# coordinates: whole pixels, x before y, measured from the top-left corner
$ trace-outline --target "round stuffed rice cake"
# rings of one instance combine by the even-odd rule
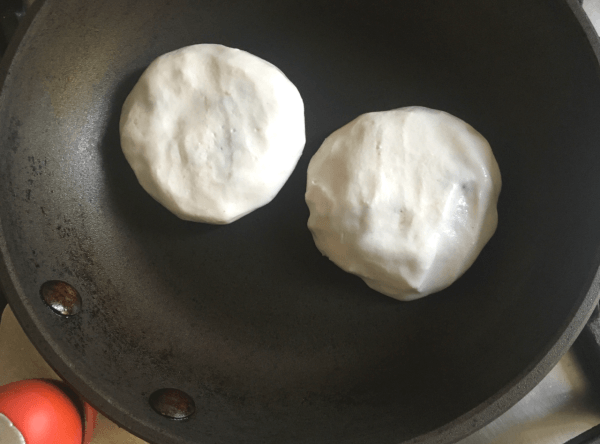
[[[305,145],[304,109],[301,97],[297,89],[277,67],[244,51],[214,44],[200,44],[186,47],[160,56],[149,65],[127,98],[123,106],[120,123],[121,145],[126,158],[134,171],[140,184],[155,199],[181,219],[218,224],[230,223],[271,201],[283,186],[295,167]]]
[[[496,206],[501,186],[500,171],[489,144],[478,132],[461,120],[445,112],[419,107],[410,107],[389,111],[364,114],[330,135],[311,159],[308,170],[306,201],[310,211],[308,225],[318,249],[345,271],[358,275],[372,288],[386,295],[405,301],[420,298],[448,287],[470,267],[495,231],[498,219]]]

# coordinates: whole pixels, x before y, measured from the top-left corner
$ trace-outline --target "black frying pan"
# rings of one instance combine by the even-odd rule
[[[1,279],[5,295],[30,338],[48,362],[94,406],[130,431],[153,443],[448,443],[470,433],[502,413],[537,383],[566,351],[582,327],[598,297],[600,253],[600,80],[598,40],[575,0],[282,1],[47,0],[39,9],[18,46],[12,45],[1,69],[4,82],[0,98],[0,160]],[[445,110],[469,122],[490,141],[504,177],[497,232],[471,269],[449,289],[415,302],[401,303],[370,290],[361,280],[343,272],[319,254],[306,227],[308,212],[304,199],[307,163],[327,135],[361,113],[417,105]],[[295,83],[305,100],[307,137],[305,152],[291,178],[273,202],[227,227],[182,222],[150,198],[138,184],[120,149],[118,126],[121,104],[148,63],[164,52],[203,41],[241,48],[274,63]],[[40,297],[40,288],[49,280],[63,280],[79,291],[82,311],[68,318],[54,313]],[[191,397],[196,409],[187,420],[173,421],[155,412],[148,399],[162,388],[177,388]]]

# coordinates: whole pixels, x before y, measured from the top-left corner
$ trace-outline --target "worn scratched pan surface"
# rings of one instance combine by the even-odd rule
[[[57,371],[103,413],[141,437],[156,444],[189,443],[449,443],[479,428],[516,402],[555,364],[577,335],[597,299],[600,235],[600,81],[597,43],[576,1],[551,0],[289,1],[48,0],[41,5],[17,48],[14,44],[2,66],[3,86],[0,98],[0,159],[1,281],[8,300],[34,344]],[[360,279],[344,273],[317,252],[306,226],[308,214],[304,196],[307,163],[326,135],[363,112],[418,105],[445,110],[469,122],[490,141],[503,174],[498,231],[471,269],[449,289],[416,302],[401,303],[370,290]],[[214,42],[244,49],[279,66],[299,88],[306,105],[307,147],[293,175],[273,202],[227,227],[181,222],[150,198],[137,183],[119,147],[118,123],[121,104],[148,63],[164,52],[198,42]],[[39,297],[43,282],[59,279],[73,285],[82,296],[82,312],[67,319],[53,313]],[[154,391],[169,386],[191,395],[197,410],[187,421],[172,421],[155,413],[147,400]]]

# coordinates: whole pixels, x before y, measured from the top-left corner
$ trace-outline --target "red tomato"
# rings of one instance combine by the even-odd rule
[[[62,391],[51,383],[43,380],[24,380],[11,383],[0,387],[0,410],[19,430],[28,444],[82,444],[82,421],[80,413],[69,397]]]

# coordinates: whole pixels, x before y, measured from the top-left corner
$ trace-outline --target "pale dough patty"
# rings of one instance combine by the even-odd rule
[[[230,223],[271,201],[292,173],[305,145],[304,108],[300,93],[281,71],[273,65],[246,52],[214,44],[200,44],[183,48],[160,56],[149,65],[127,98],[123,106],[120,123],[121,145],[126,158],[134,171],[140,184],[155,199],[179,217],[186,220],[219,224]]]
[[[469,268],[495,231],[498,219],[496,206],[501,186],[500,171],[488,142],[468,124],[447,113],[420,107],[412,107],[365,114],[336,131],[327,138],[312,159],[308,169],[306,200],[310,213],[308,224],[318,249],[344,270],[359,276],[372,288],[384,294],[400,300],[413,300],[446,288]]]

